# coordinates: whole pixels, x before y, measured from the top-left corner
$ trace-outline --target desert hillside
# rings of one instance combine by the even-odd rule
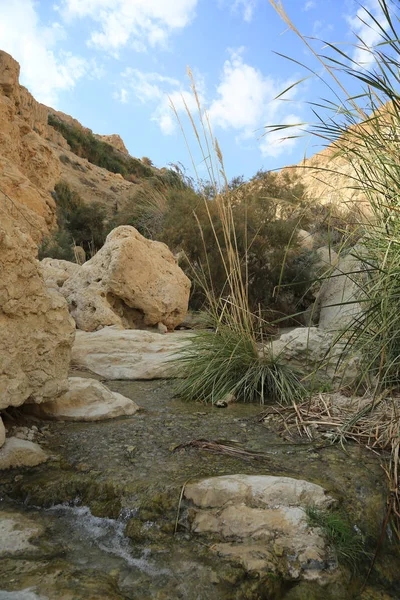
[[[57,182],[66,181],[73,192],[77,192],[84,202],[99,202],[111,211],[124,206],[125,199],[134,197],[141,188],[141,182],[159,172],[150,165],[130,157],[119,135],[95,135],[73,118],[37,102],[25,87],[19,84],[20,66],[7,52],[0,51],[0,208],[19,222],[22,229],[29,232],[37,243],[56,226],[56,206],[52,193]],[[110,165],[108,169],[94,164],[93,160],[102,164]],[[90,161],[84,156],[89,154]]]

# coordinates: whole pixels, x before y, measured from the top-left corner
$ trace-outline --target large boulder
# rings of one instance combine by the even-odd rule
[[[358,301],[360,294],[360,287],[359,283],[362,273],[360,260],[349,254],[337,260],[336,265],[330,277],[324,281],[317,297],[317,310],[319,313],[319,327],[326,330],[337,331],[344,330],[354,318],[360,313],[361,309]]]
[[[75,333],[75,325],[69,314],[66,301],[58,292],[47,289],[39,269],[39,263],[34,257],[34,245],[30,237],[21,230],[16,221],[2,214],[0,228],[0,410],[10,406],[18,406],[29,400],[37,403],[54,397],[67,389],[67,378],[72,345]]]
[[[61,288],[62,294],[67,298],[71,313],[75,320],[78,328],[87,331],[95,331],[105,326],[116,325],[126,328],[135,328],[143,326],[154,326],[161,322],[171,331],[184,320],[188,306],[190,282],[178,265],[173,255],[165,244],[146,239],[132,226],[122,226],[113,230],[108,236],[104,245],[98,253],[81,267],[78,272],[67,280]]]
[[[129,380],[179,377],[179,372],[173,359],[177,357],[182,350],[190,341],[193,334],[189,332],[175,332],[167,335],[139,330],[121,330],[115,327],[108,327],[95,332],[89,332],[77,331],[72,353],[72,364],[79,368],[88,370],[107,379],[115,380],[120,379]]]
[[[318,485],[305,481],[285,477],[265,476],[254,476],[239,474],[206,479],[186,485],[183,496],[189,504],[187,508],[188,525],[193,533],[212,540],[212,548],[221,556],[242,564],[246,571],[262,576],[272,572],[286,580],[310,579],[327,583],[330,574],[336,570],[337,565],[320,529],[309,527],[306,514],[306,508],[313,505],[326,510],[333,504],[333,499]]]
[[[40,417],[64,421],[96,421],[115,418],[122,416],[129,416],[134,414],[139,410],[139,406],[132,400],[118,393],[111,391],[97,380],[78,377],[71,377],[69,380],[69,388],[67,392],[55,399],[38,405],[32,405],[28,407],[29,411]]]
[[[358,375],[358,362],[356,357],[345,358],[340,355],[344,349],[344,343],[335,342],[335,337],[333,333],[317,327],[300,327],[283,334],[271,344],[270,351],[283,362],[296,368],[309,384],[328,382],[339,386],[352,384]]]

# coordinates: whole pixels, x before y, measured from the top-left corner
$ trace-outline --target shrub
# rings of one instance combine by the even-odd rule
[[[235,230],[235,243],[240,259],[243,278],[247,278],[249,303],[251,310],[268,312],[271,319],[287,314],[298,313],[305,309],[311,301],[308,291],[313,259],[313,254],[298,249],[296,232],[299,218],[276,218],[276,202],[266,197],[263,191],[249,193],[233,206],[232,211],[233,226]],[[189,264],[183,265],[189,276],[196,279],[194,271],[202,278],[206,278],[217,297],[221,297],[226,289],[226,276],[223,256],[226,260],[227,246],[217,204],[214,199],[205,201],[194,189],[188,187],[183,189],[170,189],[166,195],[167,208],[164,214],[163,229],[160,238],[175,251],[183,250],[187,257]],[[204,302],[204,294],[197,280],[191,295],[191,306],[199,310]],[[291,251],[286,252],[290,245]]]
[[[59,182],[56,186],[53,194],[57,207],[57,219],[59,230],[44,240],[39,250],[39,258],[50,257],[73,261],[75,257],[73,250],[74,245],[82,246],[86,253],[91,253],[103,245],[107,232],[106,208],[95,202],[85,204],[77,193],[71,190],[66,182]]]
[[[257,401],[263,404],[270,401],[289,403],[299,400],[304,396],[305,390],[295,369],[283,363],[266,348],[263,352],[258,346],[252,333],[238,326],[232,319],[217,321],[212,316],[209,322],[214,324],[215,331],[201,331],[196,333],[189,346],[183,352],[183,356],[179,361],[184,377],[178,387],[178,394],[185,399],[214,404],[223,399],[229,394],[233,394],[238,401],[249,402]]]
[[[131,175],[144,178],[153,176],[153,170],[137,159],[128,156],[124,156],[108,143],[98,139],[88,130],[72,125],[66,123],[55,116],[49,113],[48,119],[48,123],[63,135],[74,153],[94,164],[115,173],[119,173],[126,178]]]
[[[319,527],[322,531],[324,536],[335,552],[338,562],[343,563],[355,569],[360,561],[366,555],[363,537],[353,529],[346,518],[341,514],[337,512],[331,512],[319,509],[313,506],[306,508],[306,513],[309,526],[314,527]]]

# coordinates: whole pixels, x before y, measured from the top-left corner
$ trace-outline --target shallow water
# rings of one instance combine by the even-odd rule
[[[45,529],[37,544],[37,553],[31,556],[10,558],[0,562],[0,587],[9,592],[19,591],[21,600],[33,600],[32,593],[52,599],[169,599],[181,598],[193,600],[277,598],[328,599],[344,600],[355,597],[354,586],[348,591],[322,590],[308,585],[280,586],[264,595],[242,570],[219,559],[204,545],[181,529],[176,537],[173,533],[180,492],[184,483],[197,477],[238,473],[286,475],[310,480],[322,485],[339,500],[354,525],[368,537],[378,539],[385,508],[385,486],[379,462],[373,454],[351,445],[346,454],[338,447],[288,443],[259,421],[260,407],[253,405],[233,405],[225,409],[184,403],[174,398],[171,383],[162,381],[142,382],[104,382],[112,389],[134,399],[144,410],[132,417],[97,423],[47,423],[35,421],[39,428],[49,425],[41,442],[54,459],[39,467],[25,472],[22,479],[15,473],[7,473],[0,488],[1,496],[0,509],[18,510],[39,520]],[[396,584],[400,587],[398,563],[392,548],[385,548],[379,560],[371,598],[385,598],[380,594],[383,587],[390,598],[396,598]],[[261,460],[245,460],[189,447],[175,448],[196,439],[220,440],[264,455]],[[32,417],[26,417],[28,425],[33,423]]]

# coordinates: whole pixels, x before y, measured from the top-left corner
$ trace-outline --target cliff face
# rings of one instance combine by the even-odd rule
[[[72,152],[70,146],[60,132],[48,124],[49,114],[85,133],[93,134],[73,118],[37,102],[25,87],[19,84],[20,66],[8,53],[0,51],[0,212],[8,214],[19,223],[21,229],[29,234],[36,243],[56,227],[56,206],[51,194],[56,183],[62,180],[66,181],[72,190],[78,192],[84,202],[96,201],[105,205],[111,210],[115,205],[122,206],[127,199],[135,196],[141,188],[140,178],[136,178],[134,183],[123,178],[120,174],[111,172],[94,164]],[[130,158],[122,140],[117,134],[108,136],[94,136],[100,140],[106,142],[125,158]]]

